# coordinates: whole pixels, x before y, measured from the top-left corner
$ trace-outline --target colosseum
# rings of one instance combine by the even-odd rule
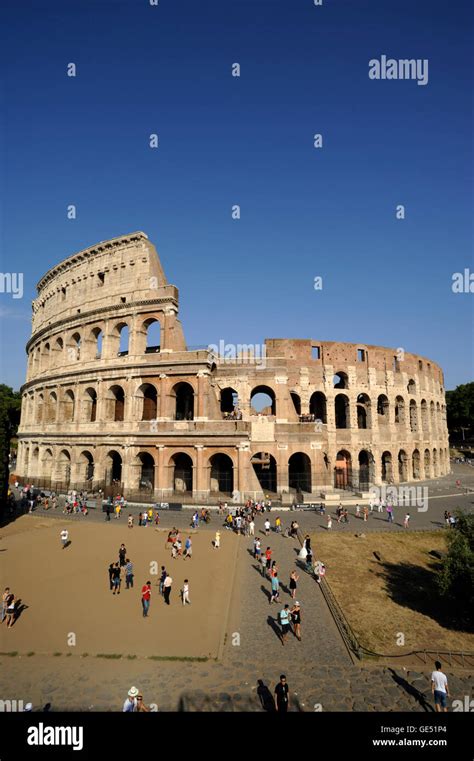
[[[37,298],[33,301],[32,334],[27,346],[27,377],[23,388],[17,464],[18,476],[39,486],[58,490],[72,488],[122,493],[130,500],[190,503],[215,501],[233,495],[235,501],[266,496],[283,503],[319,500],[347,489],[363,495],[371,486],[435,478],[449,472],[448,437],[442,368],[424,357],[378,346],[303,339],[267,339],[260,350],[247,347],[187,347],[178,313],[178,289],[168,283],[156,251],[144,233],[138,232],[97,244],[65,259],[46,273],[37,285]]]

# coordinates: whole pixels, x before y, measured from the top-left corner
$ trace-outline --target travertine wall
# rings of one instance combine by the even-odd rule
[[[150,498],[165,499],[175,496],[198,500],[238,490],[240,497],[276,493],[289,500],[296,490],[315,496],[336,486],[365,491],[370,484],[393,483],[436,477],[449,472],[448,438],[442,369],[424,357],[377,346],[294,339],[267,339],[263,360],[244,354],[231,361],[216,360],[207,350],[187,351],[178,313],[178,290],[167,282],[155,249],[141,232],[95,245],[65,260],[42,277],[33,306],[32,335],[27,345],[28,369],[23,395],[18,464],[19,476],[47,485],[105,486],[115,479],[127,494],[151,488]],[[263,414],[257,414],[250,402],[260,390],[272,399]],[[229,409],[229,388],[238,396],[239,415],[226,420]],[[251,461],[254,456],[261,464],[255,469]],[[159,329],[160,339],[149,336]]]

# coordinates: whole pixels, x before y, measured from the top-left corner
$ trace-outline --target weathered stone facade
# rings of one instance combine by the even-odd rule
[[[297,492],[315,497],[338,486],[365,491],[369,484],[396,483],[435,477],[450,472],[443,372],[436,364],[420,356],[377,346],[296,339],[268,339],[259,357],[240,346],[234,360],[218,358],[206,349],[188,350],[178,316],[178,290],[167,282],[155,249],[145,234],[139,232],[95,245],[61,262],[41,279],[33,306],[32,336],[27,345],[28,362],[27,379],[22,389],[22,414],[19,435],[18,473],[21,477],[43,486],[109,487],[113,484],[131,498],[138,495],[161,500],[198,501],[216,498],[219,493],[241,498],[270,494],[290,501]],[[257,393],[268,394],[268,406],[257,414],[251,403]],[[159,343],[149,337],[159,328]]]

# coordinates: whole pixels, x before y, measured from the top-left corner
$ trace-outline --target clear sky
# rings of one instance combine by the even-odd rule
[[[142,229],[156,246],[169,281],[180,287],[181,317],[188,344],[260,343],[267,337],[297,337],[395,346],[430,357],[444,368],[447,388],[473,380],[473,293],[452,293],[452,273],[473,270],[472,4],[466,0],[324,0],[320,7],[311,0],[163,0],[155,7],[147,0],[1,0],[1,174],[0,231],[2,273],[24,273],[23,299],[0,293],[3,353],[1,380],[18,389],[24,379],[32,300],[39,277],[64,257],[99,241]],[[424,86],[412,80],[370,80],[369,61],[384,55],[396,59],[429,59],[429,82]],[[77,220],[67,220],[67,205],[77,205]],[[315,150],[312,135],[322,133],[324,147]],[[158,133],[159,149],[149,148],[149,134]],[[231,219],[232,205],[241,205],[241,219]],[[405,219],[396,219],[396,205],[405,205]],[[76,63],[77,76],[67,77],[67,64]],[[230,74],[233,62],[241,65],[241,77]],[[313,288],[316,276],[323,277],[323,290]]]

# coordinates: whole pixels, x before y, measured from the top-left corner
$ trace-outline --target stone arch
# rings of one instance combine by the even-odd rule
[[[291,391],[290,394],[294,409],[297,415],[300,416],[301,414],[301,398],[299,394],[295,391]]]
[[[121,483],[122,479],[122,473],[123,463],[121,454],[115,450],[111,450],[106,454],[105,465],[106,470],[105,473],[105,479],[107,484],[109,485]]]
[[[430,451],[427,447],[424,452],[424,475],[425,479],[429,479],[431,476],[431,455]]]
[[[61,406],[61,422],[73,422],[74,418],[75,408],[75,395],[72,389],[67,389],[64,393]]]
[[[41,475],[39,465],[40,465],[39,450],[39,446],[33,446],[31,453],[31,460],[30,460],[28,473],[30,477],[34,477],[36,478]]]
[[[171,396],[175,398],[175,420],[194,420],[194,414],[195,392],[193,387],[189,382],[181,381],[173,386],[171,392]]]
[[[388,398],[385,394],[380,394],[377,399],[377,410],[378,422],[379,426],[382,425],[389,425],[390,406]]]
[[[429,425],[428,408],[426,399],[422,399],[420,404],[421,418],[421,426],[423,433],[429,433]]]
[[[97,416],[97,392],[95,388],[91,387],[88,387],[84,390],[82,402],[83,412],[82,418],[84,422],[96,422]]]
[[[74,331],[69,337],[67,341],[67,361],[70,362],[79,361],[81,357],[81,345],[82,341],[80,331]]]
[[[405,423],[405,402],[403,396],[396,396],[395,401],[395,418],[394,423],[402,425]]]
[[[336,454],[335,473],[335,487],[341,489],[345,489],[352,485],[352,460],[350,452],[346,450],[341,450]]]
[[[404,449],[400,449],[398,456],[398,463],[399,481],[404,482],[408,481],[408,457]]]
[[[85,342],[82,358],[85,360],[89,360],[100,359],[102,355],[103,331],[101,327],[97,326],[90,329],[87,339]]]
[[[266,385],[260,385],[253,388],[250,395],[250,400],[251,414],[269,415],[276,416],[276,395],[272,388]]]
[[[71,477],[71,457],[70,452],[66,449],[62,449],[57,457],[55,467],[55,480],[64,483],[69,484]]]
[[[316,420],[321,420],[322,424],[327,424],[327,400],[325,394],[319,391],[316,391],[311,395],[309,404],[309,408],[310,414],[314,415]]]
[[[373,482],[373,455],[368,451],[364,449],[359,452],[358,459],[358,465],[359,469],[358,478],[358,486],[361,491],[367,491]]]
[[[335,413],[335,420],[336,428],[345,429],[350,427],[350,404],[348,396],[344,394],[337,394],[334,401]]]
[[[135,396],[138,401],[138,412],[137,419],[143,421],[156,420],[157,416],[158,395],[156,387],[150,383],[142,383],[136,391]]]
[[[41,460],[41,476],[47,479],[51,479],[53,466],[53,453],[51,448],[46,448],[43,453]]]
[[[349,387],[348,374],[342,371],[339,371],[334,374],[333,379],[333,387],[336,389],[348,389]]]
[[[52,390],[47,393],[47,400],[44,417],[44,424],[54,424],[56,421],[58,400],[56,391]]]
[[[385,451],[382,453],[381,464],[381,477],[383,483],[391,484],[393,481],[393,472],[392,455],[390,451]]]
[[[301,492],[312,493],[311,460],[309,456],[302,452],[296,452],[289,457],[288,464],[289,489],[294,489],[297,493]]]
[[[105,416],[108,421],[120,422],[124,420],[125,402],[125,393],[123,387],[119,384],[113,384],[108,390],[105,397]]]
[[[180,452],[172,455],[170,462],[172,470],[172,477],[173,491],[177,493],[193,493],[193,461],[190,455],[184,452]]]
[[[416,401],[412,399],[410,402],[409,407],[410,425],[410,429],[412,433],[418,432],[418,418]]]
[[[64,343],[62,337],[57,337],[54,342],[51,355],[52,357],[52,365],[55,366],[62,364],[62,360],[64,348]]]
[[[251,456],[251,464],[259,482],[260,487],[265,493],[269,492],[276,493],[277,489],[277,464],[275,458],[270,453],[264,452],[260,452]]]
[[[37,392],[35,400],[35,423],[40,425],[43,421],[44,407],[44,396],[42,392]]]
[[[47,341],[43,346],[41,354],[41,371],[45,371],[49,370],[50,366],[51,354],[50,345]]]
[[[153,492],[155,485],[155,458],[148,452],[139,452],[136,457],[136,463],[140,468],[140,472],[138,482],[138,487],[140,491]]]
[[[412,465],[413,479],[418,481],[421,477],[421,468],[420,453],[418,449],[414,449],[412,455]]]
[[[371,402],[370,398],[367,394],[363,393],[357,396],[357,423],[359,429],[368,429],[372,427],[371,420]]]
[[[238,406],[238,393],[234,388],[230,387],[225,387],[220,390],[220,411],[224,414],[229,414],[233,413]]]
[[[119,357],[126,356],[129,354],[130,331],[128,323],[124,321],[118,321],[111,329],[108,336],[108,352],[110,357],[119,356]]]
[[[414,379],[410,378],[407,385],[407,390],[408,394],[412,395],[416,394],[416,384]]]
[[[150,316],[143,319],[136,333],[136,354],[155,353],[160,352],[161,344],[161,329],[160,320],[155,316]]]
[[[210,482],[209,487],[211,493],[219,493],[231,495],[234,489],[234,465],[230,456],[224,453],[216,453],[209,458]]]
[[[78,466],[79,476],[78,480],[81,482],[92,482],[94,478],[94,458],[92,454],[89,450],[83,450],[80,454],[78,460]]]

